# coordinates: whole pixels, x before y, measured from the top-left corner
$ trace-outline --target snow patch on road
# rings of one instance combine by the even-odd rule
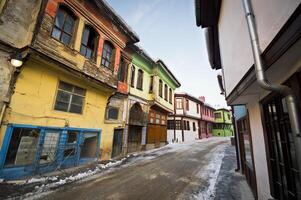
[[[202,169],[202,170],[198,175],[201,179],[206,180],[209,182],[209,185],[196,196],[195,197],[196,199],[201,200],[213,200],[215,197],[215,187],[220,170],[222,162],[223,159],[225,155],[225,151],[226,145],[221,145],[217,147],[215,151],[214,156],[206,167]]]

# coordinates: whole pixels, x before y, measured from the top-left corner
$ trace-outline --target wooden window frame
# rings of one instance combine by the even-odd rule
[[[186,110],[189,111],[189,99],[185,99],[186,105]]]
[[[131,87],[134,87],[135,83],[135,75],[136,71],[135,73],[136,69],[134,65],[132,65],[131,68],[131,82],[130,83]]]
[[[62,112],[67,112],[75,114],[82,114],[84,109],[86,93],[86,89],[77,86],[73,84],[68,83],[64,81],[59,81],[58,84],[55,101],[54,104],[54,110]],[[57,103],[59,102],[58,100],[59,92],[67,93],[70,97],[69,101],[67,102],[61,102],[66,104],[68,103],[68,107],[67,110],[62,110],[57,108]],[[78,96],[82,98],[82,105],[76,104],[74,102],[72,103],[73,98],[74,96]],[[81,112],[71,112],[71,105],[73,104],[77,106],[81,106]],[[71,86],[72,87],[72,91],[65,90],[61,88],[60,87],[60,83],[66,84]],[[74,92],[76,87],[83,90],[83,94],[81,94]]]
[[[80,50],[80,54],[87,58],[88,59],[92,59],[90,60],[96,61],[96,57],[97,53],[96,53],[98,48],[99,34],[96,29],[95,29],[91,26],[86,24],[83,29],[82,37],[81,42]],[[91,48],[93,48],[92,50],[89,46],[88,48],[88,44],[84,44],[83,41],[84,34],[86,29],[90,29],[89,32],[90,30],[88,37],[88,42],[91,35],[92,38],[91,33],[92,32],[94,32],[95,36],[93,40],[94,40],[94,42],[95,46]],[[91,58],[87,57],[87,51],[88,49],[92,51],[92,53]],[[83,53],[82,50],[83,47],[86,48],[85,55],[82,54]]]
[[[164,84],[164,100],[167,101],[168,101],[168,88],[167,84]]]
[[[137,77],[136,89],[143,91],[143,78],[144,74],[143,70],[139,69],[138,68]]]
[[[102,52],[101,61],[101,66],[111,70],[113,71],[114,69],[114,61],[115,49],[114,45],[109,41],[108,40],[104,41]],[[109,63],[107,67],[106,64],[106,63]],[[108,53],[109,55],[110,58],[108,58]],[[112,51],[109,51],[110,50]]]
[[[163,97],[163,82],[160,78],[159,83],[159,95],[162,99]]]
[[[169,103],[172,104],[173,94],[172,90],[173,89],[169,88]]]
[[[118,74],[118,80],[121,82],[126,82],[127,80],[127,63],[126,63],[124,58],[122,57],[121,57],[119,65]]]

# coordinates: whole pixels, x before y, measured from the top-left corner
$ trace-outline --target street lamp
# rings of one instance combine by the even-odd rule
[[[17,68],[22,66],[23,62],[23,59],[21,54],[19,53],[16,54],[12,56],[11,57],[10,62],[12,65],[13,66]]]

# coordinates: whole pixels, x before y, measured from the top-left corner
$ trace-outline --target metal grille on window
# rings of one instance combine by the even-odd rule
[[[85,96],[86,90],[73,85],[60,81],[58,89],[56,101],[54,109],[57,110],[69,112],[74,113],[82,113],[83,104]]]
[[[57,146],[59,141],[59,136],[60,136],[59,132],[55,131],[46,131],[43,145],[42,150],[40,157],[40,164],[44,164],[54,162],[56,157]]]
[[[296,164],[295,146],[293,140],[290,124],[289,116],[286,110],[286,105],[281,97],[277,96],[272,99],[263,105],[265,124],[266,131],[269,150],[269,165],[271,170],[271,174],[272,194],[274,198],[279,199],[297,199],[296,185],[298,184],[296,179],[299,175]]]

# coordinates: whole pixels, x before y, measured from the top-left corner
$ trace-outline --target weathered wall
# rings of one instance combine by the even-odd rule
[[[2,13],[0,13],[0,40],[12,46],[17,48],[21,48],[26,46],[30,44],[33,35],[33,31],[34,31],[37,18],[41,5],[42,0],[7,0],[4,8]]]
[[[6,112],[4,120],[4,124],[10,123],[25,124],[44,126],[52,126],[63,127],[66,125],[73,127],[89,128],[102,129],[101,143],[102,157],[104,159],[108,159],[111,155],[113,136],[113,132],[114,124],[104,124],[104,117],[107,100],[111,94],[100,88],[92,86],[87,82],[64,73],[63,71],[58,71],[43,63],[35,61],[28,61],[25,65],[16,83],[15,93],[12,97],[10,105]],[[82,114],[76,114],[65,112],[57,111],[53,109],[56,96],[57,87],[59,79],[86,89],[86,95]],[[0,142],[2,145],[2,141],[6,127],[5,125],[1,127],[0,137]]]
[[[9,89],[10,83],[12,76],[14,68],[13,68],[8,60],[9,56],[9,54],[5,52],[1,51],[0,52],[0,111],[3,105],[3,101],[8,101],[9,99],[8,93]]]
[[[81,40],[82,32],[84,26],[85,20],[83,17],[79,16],[77,21],[78,25],[74,27],[76,34],[74,34],[73,42],[68,46],[58,41],[51,36],[54,18],[56,16],[52,16],[47,12],[45,12],[40,29],[35,42],[34,43],[34,48],[46,55],[60,62],[73,69],[86,74],[100,81],[109,85],[109,86],[117,88],[117,79],[116,77],[119,63],[120,55],[120,49],[117,45],[115,51],[116,51],[114,60],[116,60],[115,65],[114,72],[104,67],[100,66],[101,60],[102,51],[103,43],[105,39],[101,33],[100,35],[99,44],[97,52],[97,56],[96,61],[90,60],[92,59],[87,59],[79,53],[80,49]]]

